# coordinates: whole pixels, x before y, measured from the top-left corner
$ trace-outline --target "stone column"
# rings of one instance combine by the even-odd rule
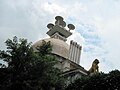
[[[77,47],[79,48],[78,53],[77,64],[81,63],[80,62],[81,50],[82,47],[80,46]]]
[[[77,51],[76,49],[76,54],[75,61],[77,64],[79,53],[79,46],[78,48],[79,45],[77,43],[76,47]]]
[[[74,52],[73,55],[74,53],[73,61],[76,62],[77,52],[77,43],[75,41],[74,44],[75,42],[74,47]]]
[[[70,45],[68,58],[70,60],[72,60],[72,56],[73,48],[73,43],[72,45],[73,41],[70,41]]]
[[[72,47],[73,48],[72,53],[72,59],[70,59],[74,62],[76,61],[74,60],[76,51],[75,52],[76,48],[75,50],[75,44],[77,43],[73,42]]]

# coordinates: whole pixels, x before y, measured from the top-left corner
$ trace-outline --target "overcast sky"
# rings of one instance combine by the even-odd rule
[[[120,71],[120,60],[119,56],[120,52],[120,34],[120,0],[0,0],[0,49],[5,49],[5,44],[4,42],[9,38],[13,39],[12,38],[13,36],[17,36],[19,38],[25,38],[34,43],[35,42],[43,38],[49,37],[46,34],[47,30],[48,31],[47,27],[46,27],[48,23],[54,23],[55,19],[54,18],[59,15],[63,17],[67,24],[71,23],[75,25],[76,28],[74,32],[73,30],[73,35],[68,38],[68,44],[70,40],[78,41],[77,42],[83,47],[82,52],[80,63],[81,66],[88,70],[90,68],[92,61],[97,57],[100,61],[100,71],[107,72],[111,71],[112,70],[119,69]]]

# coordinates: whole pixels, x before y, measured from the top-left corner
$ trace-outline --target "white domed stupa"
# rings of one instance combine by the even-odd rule
[[[76,27],[72,24],[68,24],[69,31],[65,29],[66,24],[64,20],[61,16],[57,16],[56,15],[55,20],[56,18],[55,25],[51,23],[47,25],[47,26],[49,30],[47,33],[50,37],[50,38],[40,40],[36,42],[33,46],[33,48],[37,48],[35,47],[42,45],[42,40],[46,41],[47,43],[49,40],[52,46],[52,50],[51,54],[53,54],[58,60],[58,64],[57,64],[54,66],[58,68],[62,71],[64,72],[61,74],[69,78],[74,79],[82,76],[83,75],[88,75],[87,70],[86,70],[82,67],[81,66],[80,64],[79,66],[80,61],[81,51],[82,47],[78,44],[72,40],[71,42],[70,40],[70,44],[69,46],[66,42],[68,37],[72,35],[72,32],[71,34],[70,30],[74,30],[75,28]]]
[[[51,53],[62,57],[67,59],[68,57],[69,49],[69,45],[63,41],[58,39],[52,38],[46,38],[48,39],[44,39],[40,40],[34,44],[34,48],[35,47],[42,45],[42,42],[43,40],[47,42],[50,41],[50,42],[52,46],[52,52]]]

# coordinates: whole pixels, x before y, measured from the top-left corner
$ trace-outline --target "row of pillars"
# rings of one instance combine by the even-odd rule
[[[72,41],[74,40],[70,41],[70,45],[69,52],[68,59],[78,64],[80,63],[80,59],[81,51],[82,47],[78,44],[76,43],[78,42],[74,42]]]

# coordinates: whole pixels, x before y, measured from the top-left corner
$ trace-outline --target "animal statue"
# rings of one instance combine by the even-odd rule
[[[98,63],[99,65],[99,60],[97,59],[95,59],[92,64],[92,66],[89,70],[89,73],[94,73],[99,72],[99,68]]]

